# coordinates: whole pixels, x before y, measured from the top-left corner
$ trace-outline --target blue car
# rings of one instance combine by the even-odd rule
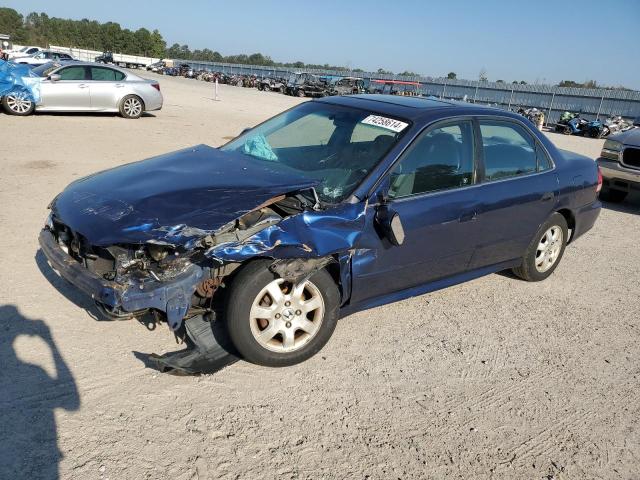
[[[187,340],[188,348],[178,357],[164,358],[169,366],[191,372],[201,369],[224,341],[226,351],[259,365],[282,366],[298,363],[317,353],[331,337],[339,317],[509,269],[526,281],[541,281],[553,274],[567,245],[592,228],[602,208],[597,196],[603,182],[594,160],[558,149],[527,120],[505,111],[467,104],[401,96],[357,95],[319,99],[303,103],[247,131],[218,149],[202,145],[104,171],[73,182],[50,203],[51,213],[39,238],[42,251],[59,274],[94,299],[102,313],[116,319],[152,313]]]

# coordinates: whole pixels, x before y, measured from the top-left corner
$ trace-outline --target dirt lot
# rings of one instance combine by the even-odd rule
[[[306,363],[286,369],[263,368],[240,362],[212,376],[174,377],[146,368],[137,354],[176,350],[173,336],[164,325],[151,332],[138,322],[106,322],[93,319],[91,302],[53,274],[38,252],[37,238],[50,200],[71,181],[91,172],[200,143],[219,145],[245,128],[299,102],[278,94],[221,86],[219,103],[212,100],[212,85],[191,80],[161,77],[166,108],[135,122],[111,116],[49,115],[15,118],[0,114],[2,138],[0,188],[1,258],[0,291],[0,478],[44,478],[109,479],[414,478],[640,479],[640,248],[640,201],[636,198],[620,206],[606,205],[593,231],[569,247],[556,273],[544,283],[532,284],[501,274],[344,318],[324,351]],[[557,145],[596,157],[602,141],[551,135]]]

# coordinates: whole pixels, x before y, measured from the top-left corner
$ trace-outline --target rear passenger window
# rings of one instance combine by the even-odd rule
[[[123,80],[125,76],[124,73],[118,71],[113,69],[102,67],[91,67],[91,76],[92,80],[97,81],[119,81]]]
[[[529,134],[519,125],[503,123],[495,123],[480,121],[480,128],[482,136],[484,153],[485,178],[489,181],[529,174],[537,171],[538,157],[535,143]]]
[[[537,161],[538,171],[543,171],[551,169],[552,165],[548,156],[542,147],[538,144],[536,147]]]
[[[472,123],[468,121],[463,121],[427,131],[417,139],[395,167],[391,174],[389,196],[393,198],[399,198],[424,193],[467,186],[474,182],[474,144]]]

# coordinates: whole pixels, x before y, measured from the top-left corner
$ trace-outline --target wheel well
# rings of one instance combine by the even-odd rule
[[[560,213],[565,219],[567,223],[568,227],[570,231],[570,235],[567,243],[570,243],[573,238],[573,234],[575,230],[575,218],[572,212],[568,209],[561,209],[556,213]]]
[[[332,261],[320,268],[327,271],[338,288],[342,302],[347,300],[345,296],[349,295],[350,286],[346,286],[346,291],[341,278],[341,264],[337,261]],[[265,266],[268,263],[273,263],[276,259],[269,257],[254,257],[238,265],[228,274],[224,278],[225,283],[229,284],[233,282],[236,274],[250,264],[259,261],[265,262]]]
[[[334,261],[330,263],[324,267],[328,272],[332,278],[338,288],[342,291],[340,265],[339,263]]]

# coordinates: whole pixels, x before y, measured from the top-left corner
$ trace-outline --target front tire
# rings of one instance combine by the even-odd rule
[[[513,269],[513,273],[519,277],[527,281],[542,281],[549,277],[555,270],[560,262],[564,252],[568,238],[568,226],[564,216],[556,212],[540,227],[526,251],[520,266]]]
[[[269,270],[270,260],[258,260],[250,263],[241,270],[234,279],[230,289],[227,305],[226,316],[227,326],[231,340],[244,359],[253,363],[266,366],[279,367],[297,364],[313,356],[325,345],[333,333],[338,319],[339,295],[337,287],[329,273],[325,270],[318,271],[307,280],[296,285],[278,277]]]
[[[140,117],[144,111],[144,104],[141,98],[135,95],[127,95],[121,101],[119,110],[122,117],[130,119],[136,119]]]
[[[21,89],[16,91],[13,91],[5,95],[2,99],[2,104],[3,108],[7,114],[19,116],[26,116],[32,114],[35,109],[35,103],[29,98],[29,94]]]

